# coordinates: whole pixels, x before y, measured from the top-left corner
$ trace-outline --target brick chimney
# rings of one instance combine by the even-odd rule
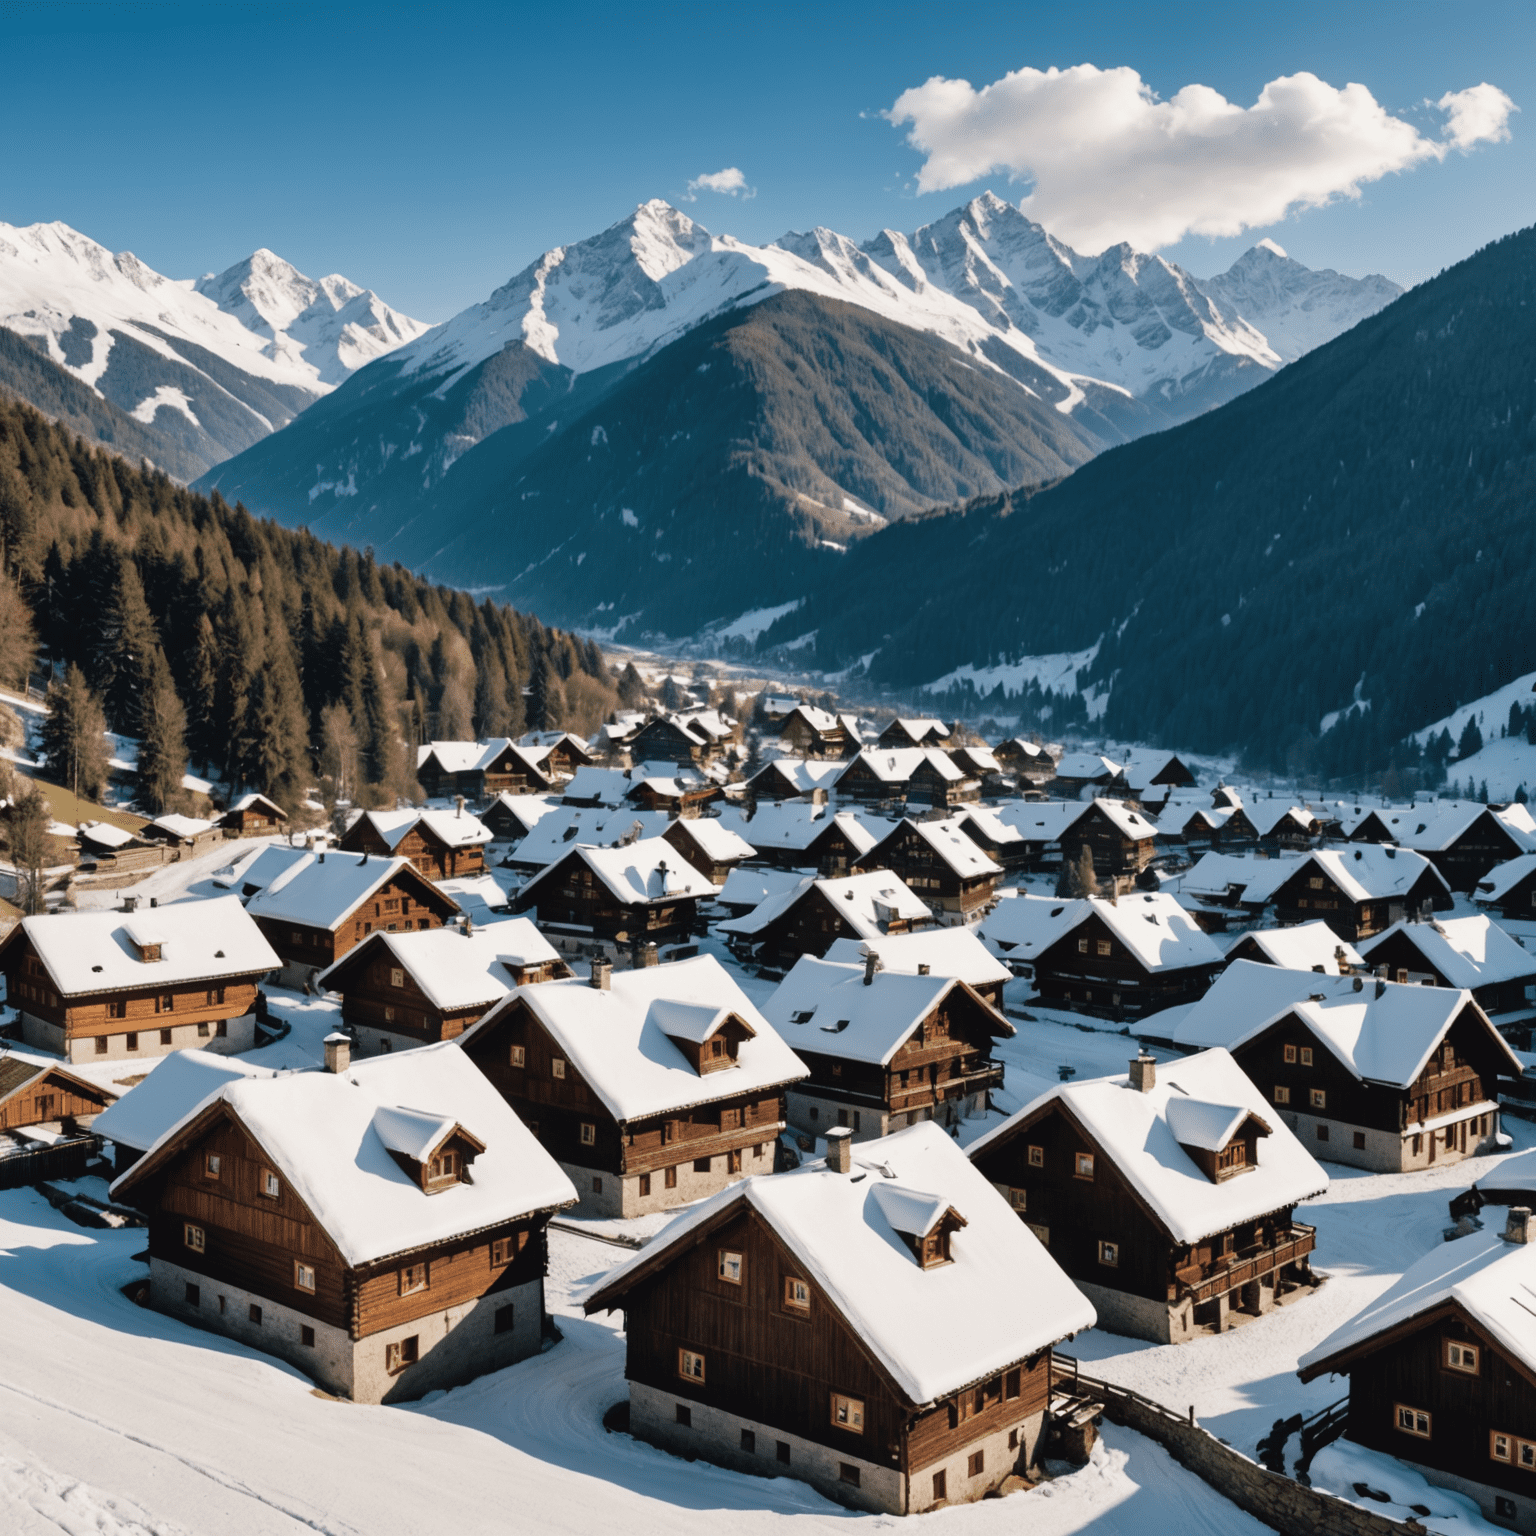
[[[1506,1228],[1503,1235],[1505,1242],[1524,1245],[1530,1242],[1531,1208],[1522,1206],[1509,1207]]]
[[[324,1038],[325,1069],[328,1073],[337,1074],[345,1073],[350,1068],[351,1052],[351,1042],[348,1036],[339,1031],[335,1031]]]
[[[853,1131],[847,1127],[831,1127],[826,1134],[827,1149],[826,1166],[833,1172],[846,1175],[850,1173],[852,1168],[851,1148]]]
[[[605,957],[597,956],[591,961],[590,976],[590,985],[595,989],[607,991],[611,989],[612,961]]]
[[[1131,1085],[1137,1092],[1146,1093],[1152,1091],[1156,1083],[1156,1064],[1155,1059],[1144,1050],[1129,1063],[1129,1076]]]

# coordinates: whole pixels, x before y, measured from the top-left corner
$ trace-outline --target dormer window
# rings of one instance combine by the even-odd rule
[[[436,1153],[428,1162],[428,1183],[433,1184],[452,1181],[457,1182],[460,1176],[461,1166],[458,1150],[446,1148]]]

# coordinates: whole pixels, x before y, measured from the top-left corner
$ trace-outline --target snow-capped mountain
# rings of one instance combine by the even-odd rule
[[[315,282],[264,250],[221,275],[177,281],[154,271],[128,252],[115,253],[61,222],[18,228],[0,223],[0,325],[29,337],[56,364],[173,445],[179,462],[207,468],[274,431],[361,366],[427,329],[338,275]]]

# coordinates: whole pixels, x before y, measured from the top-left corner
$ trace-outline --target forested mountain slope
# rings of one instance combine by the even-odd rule
[[[26,406],[0,397],[0,613],[10,614],[7,656],[18,652],[13,596],[17,588],[50,660],[79,666],[114,730],[137,737],[164,730],[169,713],[185,713],[170,733],[233,785],[257,788],[290,802],[323,771],[337,792],[375,799],[411,789],[417,743],[425,738],[519,733],[529,724],[595,726],[617,698],[597,648],[506,607],[437,586],[370,556],[329,546],[307,532],[284,530],[96,448]]]
[[[1107,452],[1058,485],[887,528],[851,551],[835,576],[764,637],[765,646],[815,631],[819,663],[832,669],[872,651],[871,676],[902,688],[1024,656],[1100,647],[1082,681],[1109,689],[1106,729],[1195,751],[1242,751],[1254,764],[1344,770],[1384,764],[1406,732],[1536,666],[1536,519],[1536,231],[1525,230],[1485,248],[1221,409],[1174,429]],[[1344,709],[1344,718],[1321,734],[1323,718]]]

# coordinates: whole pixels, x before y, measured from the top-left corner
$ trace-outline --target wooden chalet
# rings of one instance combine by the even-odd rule
[[[266,796],[253,792],[240,797],[219,818],[218,824],[226,834],[238,837],[254,837],[269,836],[282,832],[289,818],[282,808]]]
[[[58,1065],[12,1054],[0,1055],[0,1162],[5,1156],[7,1137],[2,1133],[39,1127],[66,1135],[90,1129],[99,1114],[115,1102],[116,1094]]]
[[[1105,790],[1124,786],[1123,765],[1101,754],[1083,751],[1065,753],[1055,764],[1055,776],[1051,788],[1053,793],[1062,798],[1075,798],[1085,790]]]
[[[1233,963],[1171,1033],[1180,1048],[1226,1047],[1277,1115],[1321,1158],[1379,1172],[1408,1172],[1495,1149],[1499,1133],[1498,1077],[1520,1077],[1523,1067],[1468,991],[1297,971],[1240,960]]]
[[[1497,810],[1480,802],[1428,802],[1421,806],[1381,811],[1374,814],[1389,835],[1386,840],[1424,855],[1440,872],[1452,891],[1472,893],[1490,871],[1511,859],[1536,850],[1536,825],[1525,806],[1516,804]]]
[[[630,1432],[674,1452],[769,1476],[794,1475],[848,1507],[901,1515],[979,1499],[1015,1475],[1028,1476],[1043,1451],[1053,1386],[1051,1345],[1093,1323],[1093,1309],[936,1126],[920,1124],[883,1140],[867,1163],[834,1131],[826,1160],[771,1179],[750,1179],[678,1219],[601,1281],[584,1303],[587,1312],[623,1309]]]
[[[755,849],[755,862],[779,869],[815,870],[826,877],[850,874],[857,860],[873,847],[877,838],[856,812],[830,810],[826,805],[792,801],[788,803],[757,804],[750,815],[730,805],[721,812],[721,825],[739,835]]]
[[[1128,1076],[1061,1084],[972,1145],[968,1155],[1091,1301],[1103,1328],[1160,1343],[1184,1343],[1203,1333],[1226,1331],[1238,1313],[1255,1317],[1310,1289],[1315,1230],[1293,1220],[1296,1204],[1326,1191],[1328,1179],[1298,1138],[1281,1122],[1226,1052],[1214,1050],[1161,1065],[1145,1054],[1131,1062]]]
[[[1055,777],[1055,763],[1049,751],[1042,745],[1017,738],[1012,738],[1002,742],[992,750],[994,755],[1005,771],[1022,781],[1042,785]]]
[[[402,932],[435,929],[460,913],[456,902],[420,873],[405,857],[381,858],[372,855],[325,851],[301,854],[288,868],[250,898],[246,909],[282,962],[279,984],[306,990],[319,972],[326,969],[375,931]]]
[[[926,902],[942,923],[957,924],[974,923],[993,903],[1004,870],[968,837],[959,818],[942,821],[904,819],[885,837],[855,862],[854,870],[888,869],[895,873]]]
[[[1391,980],[1469,990],[1487,1015],[1496,1015],[1528,1009],[1528,990],[1536,981],[1536,959],[1502,928],[1482,914],[1424,922],[1399,922],[1360,947],[1364,965]]]
[[[645,771],[645,766],[632,771],[632,783],[625,797],[626,803],[641,811],[662,811],[671,818],[698,817],[710,805],[723,799],[724,791],[718,783],[693,772],[678,773],[671,771],[660,773]]]
[[[1174,753],[1151,750],[1136,750],[1127,755],[1121,771],[1128,790],[1137,800],[1166,802],[1174,790],[1192,788],[1197,782],[1194,772]]]
[[[1330,975],[1353,975],[1365,969],[1365,963],[1359,951],[1341,939],[1321,919],[1286,928],[1260,929],[1243,934],[1226,952],[1227,965],[1240,960],[1304,971],[1317,971]]]
[[[874,954],[882,971],[927,976],[948,977],[966,982],[988,1005],[1001,1013],[1003,1006],[1003,989],[1013,973],[990,952],[972,927],[932,927],[909,933],[882,936],[866,939],[837,939],[824,956],[827,960],[862,966]]]
[[[1433,1246],[1368,1306],[1300,1358],[1298,1373],[1303,1382],[1344,1374],[1349,1382],[1345,1434],[1350,1441],[1410,1464],[1429,1483],[1472,1500],[1491,1524],[1526,1533],[1536,1526],[1536,1354],[1527,1303],[1536,1286],[1536,1258],[1528,1208],[1511,1209],[1504,1231],[1481,1231]]]
[[[670,845],[711,883],[722,886],[732,870],[756,855],[756,849],[738,833],[727,827],[717,817],[678,818],[671,822],[663,836]]]
[[[801,703],[786,717],[777,734],[782,748],[796,757],[814,759],[841,759],[851,756],[863,745],[856,717],[849,714],[837,714]]]
[[[1090,849],[1096,874],[1103,876],[1136,875],[1150,863],[1155,851],[1156,826],[1139,811],[1121,800],[1097,798],[1084,804],[1081,810],[1059,833],[1058,840],[1063,861],[1070,864],[1079,861],[1084,846]],[[1021,814],[1039,810],[1045,807],[1024,806]]]
[[[799,758],[776,758],[765,762],[745,783],[742,797],[750,812],[760,803],[807,800],[823,803],[842,766],[840,761],[824,761]]]
[[[1473,896],[1479,906],[1494,911],[1504,918],[1526,920],[1536,916],[1536,854],[1524,854],[1495,867],[1479,881]]]
[[[764,1013],[807,1066],[810,1075],[788,1091],[788,1121],[795,1130],[810,1136],[824,1135],[830,1125],[850,1128],[856,1140],[873,1139],[922,1120],[937,1120],[947,1128],[988,1110],[991,1090],[1003,1086],[1003,1067],[991,1058],[993,1040],[1012,1037],[1015,1029],[996,1009],[963,981],[932,974],[885,972],[876,951],[861,962],[844,963],[802,956],[764,1006]]]
[[[225,839],[225,830],[220,823],[207,819],[168,813],[144,824],[137,835],[143,840],[158,843],[167,849],[174,859],[189,859],[198,857],[217,848]]]
[[[1099,897],[1068,900],[1023,895],[1001,902],[982,924],[982,935],[990,948],[1020,973],[1031,976],[1042,1003],[1101,1017],[1131,1020],[1198,999],[1226,963],[1222,951],[1187,912],[1168,894],[1138,892],[1113,900]]]
[[[1016,801],[996,809],[970,808],[961,813],[968,834],[995,859],[1006,866],[1033,869],[1059,865],[1062,857],[1063,838],[1076,821],[1088,813],[1090,804],[1078,801]],[[998,841],[996,834],[988,833],[987,818],[991,818],[1016,834],[1005,844],[1011,849],[1009,858],[1003,859],[988,843]]]
[[[766,965],[787,967],[802,955],[823,956],[832,943],[840,938],[871,939],[885,935],[907,933],[933,924],[932,914],[926,903],[891,871],[869,871],[833,879],[806,878],[790,890],[768,898],[747,915],[720,923],[716,928],[737,953]]]
[[[1294,870],[1269,895],[1280,924],[1301,923],[1320,917],[1343,938],[1357,944],[1407,918],[1451,909],[1454,901],[1443,877],[1422,855],[1390,845],[1357,844],[1343,849],[1327,848],[1312,850],[1294,865]]]
[[[536,731],[525,733],[517,743],[554,783],[562,783],[572,777],[581,767],[593,764],[596,760],[593,750],[581,738],[570,732],[560,731]]]
[[[151,1059],[191,1046],[236,1053],[254,1045],[258,981],[278,968],[280,958],[234,896],[227,896],[140,910],[132,897],[124,910],[75,912],[25,918],[0,939],[0,971],[6,976],[8,1001],[17,1009],[23,1040],[72,1062]]]
[[[716,761],[725,754],[733,739],[733,728],[717,711],[710,710],[681,715],[661,715],[649,721],[634,734],[627,745],[634,762],[650,761],[672,763],[691,763],[700,766]]]
[[[340,839],[339,848],[344,852],[407,858],[418,872],[434,881],[473,876],[485,871],[485,847],[491,840],[491,831],[475,816],[465,813],[462,801],[454,811],[408,810],[363,812]]]
[[[541,797],[499,793],[478,814],[478,819],[490,833],[492,842],[517,843],[529,836],[541,818],[555,808],[552,802]]]
[[[462,1048],[572,1178],[585,1212],[625,1217],[671,1208],[715,1193],[744,1175],[773,1172],[778,1137],[785,1125],[784,1090],[805,1075],[805,1067],[717,960],[705,955],[676,963],[614,973],[607,961],[594,961],[590,981],[560,981],[520,988],[462,1037]]]
[[[113,1199],[133,1202],[148,1215],[150,1303],[170,1315],[280,1357],[338,1396],[371,1403],[404,1401],[503,1368],[540,1351],[544,1337],[545,1226],[551,1214],[575,1202],[571,1184],[456,1044],[441,1045],[399,1056],[350,1063],[344,1035],[326,1040],[327,1069],[234,1081],[164,1136],[112,1186]]]
[[[879,734],[874,745],[879,749],[938,747],[948,742],[952,733],[951,727],[936,719],[897,717],[890,721]]]
[[[151,870],[177,858],[176,854],[164,841],[142,838],[114,824],[100,821],[80,824],[76,832],[76,843],[81,873],[122,874]]]
[[[956,823],[965,836],[985,854],[1006,871],[1024,867],[1033,857],[1030,843],[1018,827],[1004,820],[995,810],[980,806],[968,806],[956,817]]]
[[[514,897],[514,911],[536,911],[538,925],[564,947],[616,956],[630,951],[638,961],[648,947],[686,944],[698,928],[697,902],[718,895],[719,887],[705,877],[661,837],[644,837],[623,846],[600,848],[577,843],[528,881]]]
[[[979,800],[981,791],[980,781],[965,774],[946,752],[932,747],[866,748],[848,763],[834,783],[839,796],[867,803],[897,802],[936,807],[958,806]]]
[[[429,799],[450,798],[461,795],[476,802],[502,794],[530,794],[547,792],[553,787],[554,778],[540,762],[541,754],[528,749],[506,737],[483,742],[430,742],[418,747],[416,779]]]
[[[528,919],[510,919],[477,927],[467,924],[413,932],[375,932],[316,978],[316,987],[341,995],[343,1019],[352,1036],[356,1055],[370,1056],[455,1038],[519,986],[570,977],[571,968]]]

